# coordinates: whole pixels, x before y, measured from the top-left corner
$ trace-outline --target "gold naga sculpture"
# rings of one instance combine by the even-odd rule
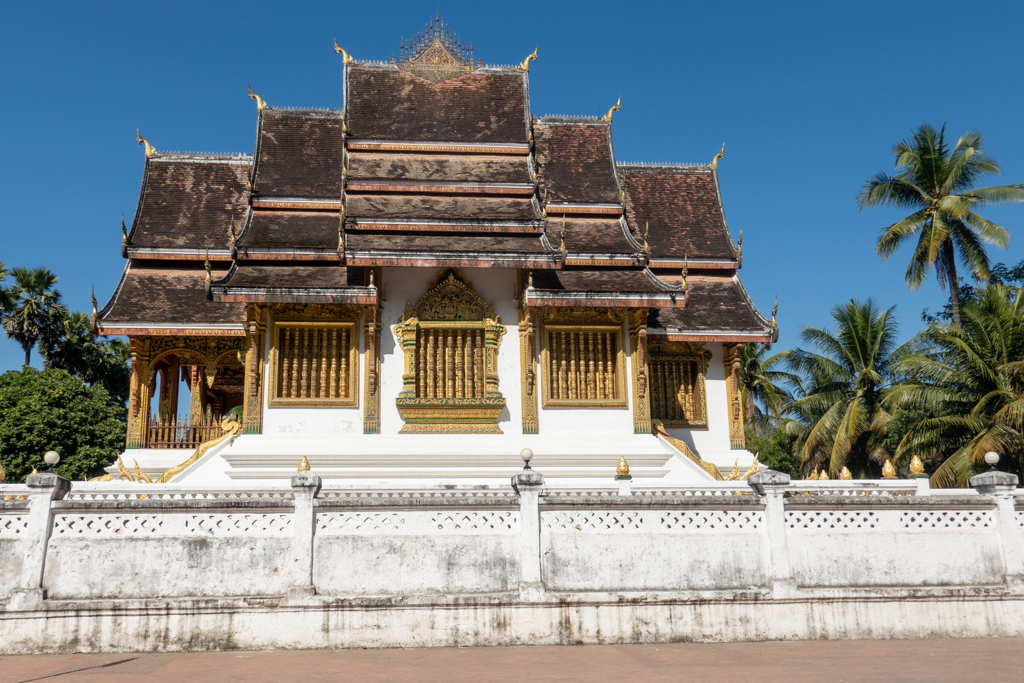
[[[146,138],[142,137],[137,127],[137,143],[145,146],[145,155],[147,158],[151,158],[159,156],[159,155],[155,148],[150,144]]]
[[[719,469],[714,464],[705,461],[695,455],[686,443],[669,435],[663,424],[660,420],[655,419],[651,421],[652,426],[652,430],[655,435],[659,436],[669,443],[718,481],[726,480]],[[738,475],[738,468],[734,468],[734,472]]]
[[[339,46],[335,37],[334,42],[334,46],[335,52],[343,56],[343,64],[348,65],[353,64],[354,60],[344,49]]]
[[[230,413],[221,421],[220,426],[224,434],[220,437],[203,442],[189,458],[179,465],[166,469],[157,480],[153,480],[142,471],[136,459],[135,464],[135,470],[134,474],[125,467],[119,455],[115,466],[118,472],[118,479],[142,483],[167,483],[172,478],[183,471],[203,457],[209,450],[225,441],[233,438],[241,432],[242,426],[234,413]],[[111,481],[114,477],[110,473],[90,481]]]
[[[723,143],[721,151],[716,154],[713,158],[709,165],[710,169],[717,169],[718,161],[724,158],[724,154],[725,144]]]
[[[752,475],[758,472],[760,468],[759,455],[760,454],[756,453],[752,464],[748,470],[742,475],[741,480],[746,480]]]
[[[617,103],[608,110],[607,114],[603,116],[601,120],[607,123],[612,123],[613,115],[616,112],[620,111],[621,105],[621,96],[619,96]]]
[[[248,94],[249,99],[256,101],[258,111],[262,111],[268,108],[267,103],[258,95],[252,91],[251,86],[247,82]]]
[[[529,65],[530,61],[536,60],[539,48],[539,44],[536,49],[519,64],[519,69],[525,71],[529,72]]]
[[[734,464],[734,466],[731,472],[725,479],[725,481],[736,481],[740,479],[740,475],[738,465],[738,457]]]
[[[776,330],[777,327],[777,323],[778,301],[778,297],[776,297],[774,306],[772,310],[771,327]]]

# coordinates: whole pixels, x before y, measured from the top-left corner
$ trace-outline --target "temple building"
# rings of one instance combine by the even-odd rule
[[[624,457],[634,480],[651,484],[705,481],[741,475],[757,465],[744,445],[743,412],[737,386],[740,346],[777,338],[776,324],[756,310],[738,278],[743,253],[726,224],[715,157],[709,164],[636,164],[616,160],[611,125],[618,103],[602,117],[534,116],[529,99],[530,56],[516,67],[486,64],[437,19],[388,61],[359,61],[336,45],[345,99],[328,109],[273,108],[250,90],[257,112],[254,154],[189,154],[160,151],[139,134],[146,153],[138,205],[121,247],[127,263],[115,292],[93,319],[101,334],[129,337],[133,372],[126,451],[117,465],[154,480],[245,485],[245,480],[290,478],[302,458],[325,480],[362,487],[506,485],[526,447],[549,485],[607,485]],[[221,436],[232,412],[241,420],[237,436],[200,449]],[[190,392],[189,411],[179,416],[179,387]]]

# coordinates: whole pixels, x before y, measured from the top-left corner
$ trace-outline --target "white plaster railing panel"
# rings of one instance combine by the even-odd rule
[[[28,511],[12,514],[0,514],[0,538],[24,538],[27,533],[28,527]]]
[[[757,532],[763,522],[763,512],[759,510],[609,510],[600,511],[585,510],[581,511],[545,511],[541,513],[541,526],[543,530],[555,533],[562,532],[653,532],[688,533]]]
[[[786,510],[786,529],[793,533],[832,531],[852,532],[859,531],[914,531],[992,529],[996,523],[993,510]]]
[[[290,537],[292,533],[293,514],[277,512],[230,512],[198,513],[125,511],[113,513],[61,513],[54,515],[54,520],[51,542],[67,538],[85,537],[96,538],[163,537],[204,535],[219,536],[267,537]]]
[[[353,511],[321,512],[317,514],[317,534],[332,535],[373,535],[378,534],[423,535],[474,534],[503,535],[519,533],[519,512],[510,510],[483,511],[465,510],[447,510],[427,511],[421,510],[375,511]]]
[[[28,509],[9,513],[0,513],[0,599],[5,598],[10,595],[20,576],[22,568],[22,560],[24,545],[29,539],[28,534]]]

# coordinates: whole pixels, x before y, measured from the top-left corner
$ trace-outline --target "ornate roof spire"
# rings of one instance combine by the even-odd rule
[[[159,156],[158,152],[155,149],[148,141],[148,140],[142,137],[137,127],[137,141],[139,145],[144,145],[145,149],[145,155],[147,158],[151,158]]]
[[[124,219],[124,215],[122,212],[121,219],[121,227],[123,235],[122,238],[122,245],[126,245],[128,241],[128,232],[125,223]]]
[[[717,169],[717,165],[719,160],[724,158],[724,152],[725,144],[723,143],[721,151],[716,154],[713,158],[709,165],[713,169]]]
[[[343,55],[343,64],[348,65],[353,64],[354,60],[344,49],[339,46],[335,37],[334,40],[334,48],[336,53]]]
[[[606,115],[602,117],[602,121],[608,123],[612,123],[613,115],[616,112],[620,111],[621,105],[621,96],[619,96],[616,104],[609,109]]]
[[[258,111],[262,111],[268,108],[267,104],[262,98],[252,91],[251,86],[247,82],[248,94],[249,99],[256,101]]]
[[[524,71],[529,71],[529,65],[530,61],[536,61],[539,48],[539,44],[533,52],[529,55],[520,63],[519,68]]]

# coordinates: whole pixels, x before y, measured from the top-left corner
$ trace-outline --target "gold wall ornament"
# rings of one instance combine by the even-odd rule
[[[652,428],[652,432],[667,441],[689,459],[700,467],[718,481],[723,481],[725,478],[717,467],[712,463],[703,460],[692,451],[686,442],[675,438],[670,435],[661,421],[656,419],[651,420]],[[733,472],[738,475],[738,458]]]
[[[830,479],[827,468],[821,470],[821,472],[818,478],[818,479],[823,481],[828,480]]]
[[[262,98],[252,91],[251,87],[247,82],[248,94],[249,99],[256,101],[258,111],[261,112],[268,108],[267,104]]]
[[[358,407],[358,318],[330,322],[279,320],[275,316],[271,330],[269,407]]]
[[[410,301],[393,331],[404,354],[403,388],[397,399],[397,406],[405,422],[401,433],[457,433],[460,428],[466,433],[501,433],[496,421],[505,403],[498,389],[497,354],[501,339],[506,330],[492,306],[478,296],[458,269],[447,268],[440,271],[423,296],[414,304]]]
[[[919,476],[925,474],[925,469],[923,463],[918,455],[914,455],[911,461],[910,466],[910,471],[911,475],[915,476]]]
[[[884,463],[882,469],[882,477],[885,479],[896,479],[896,471],[890,459],[887,458]]]
[[[852,474],[848,468],[845,465],[840,472],[840,480],[853,480]]]
[[[621,476],[626,476],[630,475],[630,469],[628,464],[624,456],[621,456],[616,469],[616,475]]]
[[[303,456],[298,466],[297,472],[310,471],[310,465],[306,456]]]
[[[38,474],[37,469],[34,467],[33,467],[30,473],[30,475],[34,475]]]
[[[244,434],[262,434],[263,388],[264,365],[262,360],[266,329],[267,307],[260,304],[247,304],[246,309],[246,339],[243,363],[245,370],[243,391],[244,395],[242,422]]]
[[[806,480],[817,480],[819,477],[819,468],[816,466],[812,472],[807,478],[806,476]]]
[[[726,382],[729,422],[730,440],[732,449],[745,449],[745,426],[742,401],[740,399],[739,385],[740,363],[739,357],[742,344],[735,344],[725,343],[723,347],[723,359]]]
[[[539,434],[538,405],[537,399],[536,332],[535,312],[531,309],[522,304],[518,309],[519,320],[521,385],[522,415],[522,426],[524,434]],[[521,270],[518,278],[522,281],[523,275]],[[527,282],[530,282],[531,275],[527,275]],[[521,297],[521,301],[525,303],[525,297]]]
[[[617,103],[610,108],[606,114],[602,117],[601,121],[608,123],[612,123],[614,113],[620,111],[621,105],[621,96],[618,97]]]
[[[148,141],[148,140],[142,137],[137,127],[137,144],[144,145],[145,151],[145,156],[148,158],[153,158],[159,156],[158,152],[155,149]]]
[[[378,380],[380,373],[381,360],[378,341],[381,337],[382,324],[381,317],[381,308],[377,306],[369,306],[367,310],[364,331],[364,338],[366,342],[364,380],[364,405],[363,410],[364,434],[380,434],[380,427],[381,399]],[[371,284],[373,284],[375,272],[382,282],[383,269],[379,268],[371,268],[369,271]]]
[[[651,393],[649,389],[650,385],[647,319],[649,311],[645,308],[629,309],[627,316],[633,381],[632,387],[634,430],[636,434],[651,434]]]
[[[335,37],[334,40],[334,49],[337,54],[341,54],[343,57],[343,65],[349,65],[354,63],[354,59],[342,48],[338,44]]]
[[[539,51],[539,44],[533,52],[524,59],[519,65],[519,69],[523,71],[529,71],[529,63],[537,59],[538,49]]]
[[[723,143],[721,151],[716,154],[713,158],[709,165],[710,169],[717,169],[718,161],[724,158],[724,154],[725,144]]]
[[[736,481],[740,479],[740,474],[738,466],[738,458],[734,461],[734,466],[730,474],[726,477],[725,481]]]
[[[134,468],[135,481],[139,483],[154,483],[152,479],[147,475],[142,472],[140,467],[136,459],[134,463],[135,467]]]

